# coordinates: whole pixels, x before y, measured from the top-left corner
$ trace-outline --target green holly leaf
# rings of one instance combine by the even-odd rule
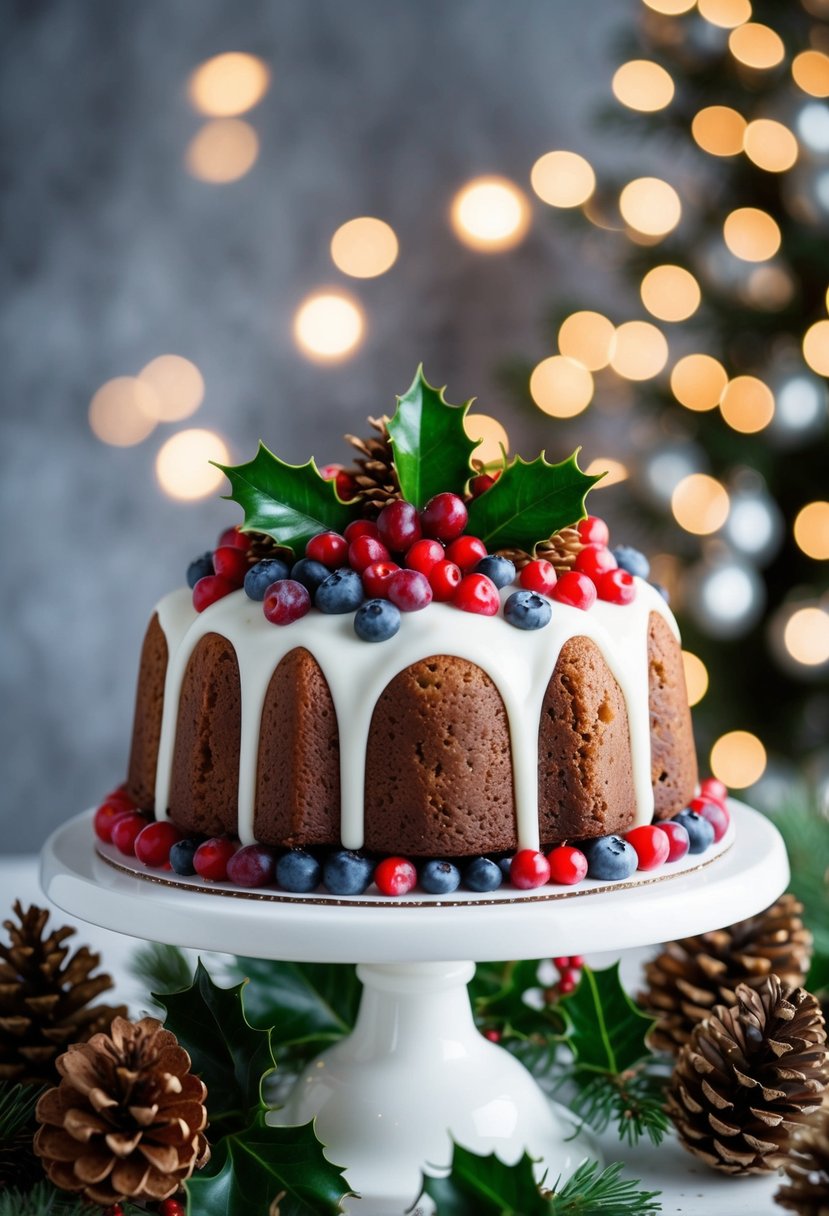
[[[300,466],[285,464],[261,442],[255,459],[238,466],[217,465],[230,480],[232,491],[227,497],[239,502],[245,513],[242,530],[266,533],[279,543],[300,552],[311,537],[325,530],[343,531],[349,522],[359,515],[359,507],[341,502],[337,497],[334,482],[324,480],[312,459]]]
[[[646,1041],[646,1035],[656,1019],[645,1013],[635,1004],[622,987],[618,963],[599,972],[585,966],[580,982],[574,992],[561,999],[556,1007],[565,1018],[566,1026],[564,1040],[573,1052],[577,1070],[586,1070],[618,1076],[650,1054]]]
[[[216,1135],[244,1127],[262,1102],[261,1093],[262,1084],[275,1067],[270,1032],[256,1029],[246,1020],[243,998],[244,982],[230,988],[217,987],[199,959],[192,985],[183,991],[171,994],[153,994],[154,998],[166,1011],[165,1026],[174,1033],[191,1058],[193,1071],[207,1085],[212,1141]]]
[[[226,1136],[215,1146],[209,1164],[187,1181],[188,1212],[204,1216],[312,1216],[333,1216],[341,1211],[341,1199],[350,1193],[342,1169],[326,1160],[312,1123],[289,1127],[271,1127],[265,1121],[265,1113],[260,1111],[250,1125],[243,1130]]]
[[[471,404],[471,399],[461,406],[454,406],[444,401],[445,388],[437,389],[426,382],[421,364],[407,393],[398,398],[397,410],[388,425],[394,456],[394,462],[403,498],[412,503],[420,510],[434,494],[446,491],[462,494],[471,474],[471,454],[481,441],[468,438],[464,426],[464,419]]]
[[[362,989],[355,966],[347,964],[320,964],[284,962],[238,957],[234,963],[234,973],[251,981],[244,994],[246,1015],[254,1026],[271,1029],[273,1049],[278,1053],[301,1046],[307,1051],[320,1050],[350,1033],[355,1023]]]
[[[569,458],[557,464],[550,464],[543,453],[534,461],[528,462],[517,456],[507,464],[500,478],[490,489],[469,504],[468,532],[482,539],[490,552],[505,548],[517,547],[531,553],[539,542],[584,517],[586,494],[601,477],[586,474],[579,469],[577,462],[578,448]]]

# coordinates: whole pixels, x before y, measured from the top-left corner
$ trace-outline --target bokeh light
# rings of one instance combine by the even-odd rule
[[[732,429],[744,434],[753,434],[765,428],[771,422],[774,412],[774,397],[769,387],[757,377],[742,374],[729,381],[722,395],[720,408],[723,418]]]
[[[785,625],[783,636],[784,645],[790,656],[797,662],[805,666],[818,666],[829,662],[829,613],[817,606],[806,606],[795,611]]]
[[[222,482],[225,475],[210,462],[229,464],[229,451],[221,437],[212,431],[201,429],[186,429],[173,434],[161,447],[156,457],[156,474],[161,488],[172,498],[183,500],[194,500],[203,498],[215,492]]]
[[[756,264],[748,275],[740,294],[743,299],[749,302],[751,306],[763,311],[776,311],[786,306],[792,298],[795,288],[795,283],[792,275],[788,268],[779,264]]]
[[[363,337],[365,325],[362,309],[353,297],[343,292],[333,291],[319,291],[307,297],[298,308],[294,318],[293,329],[294,338],[301,351],[315,361],[335,361],[346,358],[356,349]]]
[[[530,221],[530,210],[527,198],[514,182],[502,177],[488,176],[472,180],[456,193],[451,205],[450,214],[452,226],[459,239],[468,246],[482,252],[499,252],[517,246],[526,235]]]
[[[694,116],[691,127],[693,138],[700,148],[712,155],[723,157],[733,156],[742,151],[745,131],[747,124],[745,119],[734,109],[721,105],[714,105],[703,108]]]
[[[814,371],[823,376],[829,376],[829,320],[821,320],[810,326],[803,337],[803,354],[807,363]]]
[[[696,0],[643,0],[647,7],[656,12],[661,14],[670,16],[679,15],[687,12],[694,7]]]
[[[398,255],[398,241],[394,230],[385,222],[376,218],[366,216],[355,218],[341,225],[334,234],[331,241],[331,256],[335,264],[342,272],[358,278],[371,278],[385,273],[394,263]]]
[[[765,770],[767,761],[766,749],[758,737],[748,731],[736,730],[725,734],[718,739],[711,750],[710,763],[712,774],[731,789],[745,789],[758,781]]]
[[[812,96],[820,98],[829,96],[829,56],[822,51],[811,49],[800,52],[793,60],[791,69],[793,78],[802,91]]]
[[[567,150],[554,150],[537,159],[531,170],[531,184],[534,191],[543,202],[559,208],[570,208],[578,206],[587,201],[593,193],[596,183],[595,173],[587,160],[578,154]]]
[[[177,421],[188,417],[197,411],[203,401],[205,389],[204,380],[197,366],[185,358],[170,353],[153,358],[139,373],[139,380],[151,387],[154,393],[157,420],[165,422]]]
[[[121,376],[111,379],[99,388],[91,399],[88,416],[91,429],[97,438],[108,445],[126,447],[141,443],[153,430],[159,416],[160,404],[152,386],[134,377]]]
[[[190,142],[185,153],[185,165],[189,173],[198,180],[219,184],[235,181],[244,176],[255,164],[259,149],[259,141],[255,130],[247,122],[237,119],[230,118],[210,120],[203,125]]]
[[[719,530],[727,519],[730,504],[727,492],[721,483],[707,474],[695,473],[683,478],[675,488],[671,497],[671,508],[677,523],[686,531],[695,535],[709,535]]]
[[[639,59],[626,62],[617,69],[612,80],[612,91],[619,102],[631,109],[642,112],[655,112],[668,106],[673,98],[675,89],[672,77],[661,65],[649,60]]]
[[[509,452],[509,441],[507,433],[500,421],[488,415],[479,413],[467,413],[464,418],[464,430],[470,439],[482,441],[474,452],[474,458],[488,464],[502,460],[503,452]]]
[[[681,203],[677,191],[666,181],[651,176],[631,180],[621,191],[619,202],[620,211],[625,222],[632,228],[645,235],[657,237],[666,235],[676,227],[681,217]]]
[[[814,560],[829,560],[829,501],[814,501],[804,506],[797,514],[793,527],[795,541],[801,551]]]
[[[803,105],[797,112],[794,119],[794,124],[800,143],[806,147],[810,152],[819,156],[829,152],[829,106],[819,101],[810,101]]]
[[[604,489],[625,481],[629,476],[629,470],[624,463],[616,459],[608,457],[598,457],[591,460],[584,471],[587,475],[596,476],[603,474],[602,480],[595,485],[594,490]]]
[[[752,14],[752,10],[750,0],[699,0],[698,9],[701,15],[710,23],[724,29],[732,29],[748,21]]]
[[[671,322],[678,322],[688,319],[697,309],[701,301],[701,292],[696,279],[689,271],[677,265],[665,264],[653,268],[643,278],[640,288],[641,299],[646,309],[654,316],[661,320]]]
[[[683,650],[682,657],[687,694],[687,702],[690,708],[699,703],[705,695],[709,686],[709,675],[706,666],[698,656],[691,652]]]
[[[792,167],[797,160],[798,152],[797,140],[791,130],[782,123],[775,120],[761,118],[749,122],[744,132],[744,150],[749,159],[760,168],[769,172],[784,172]]]
[[[582,310],[572,314],[565,319],[558,332],[558,344],[561,354],[575,360],[591,371],[599,370],[607,366],[610,360],[615,331],[613,323],[604,315],[594,311]]]
[[[779,34],[770,27],[759,23],[747,23],[731,30],[728,41],[729,48],[734,58],[744,65],[757,70],[766,70],[776,66],[783,60],[785,52],[784,44]]]
[[[682,405],[695,412],[701,412],[713,409],[718,405],[728,380],[727,374],[722,364],[713,357],[703,353],[694,353],[683,357],[676,364],[671,372],[670,383],[673,394]]]
[[[544,413],[554,417],[569,418],[581,413],[589,404],[592,399],[594,388],[593,378],[589,370],[579,362],[562,355],[555,355],[545,359],[534,368],[530,378],[530,393],[534,402]]]
[[[257,104],[266,93],[270,83],[270,71],[261,59],[246,53],[230,52],[215,56],[201,64],[191,75],[188,86],[188,92],[191,102],[196,109],[209,116],[226,117],[242,114]]]
[[[760,209],[752,207],[743,207],[730,212],[724,221],[723,232],[726,245],[735,256],[745,261],[756,262],[767,260],[776,254],[781,245],[781,233],[778,225],[771,215]]]
[[[668,345],[664,336],[656,326],[644,321],[631,321],[622,324],[616,329],[611,356],[610,365],[617,374],[627,379],[638,381],[649,379],[657,375],[664,367],[668,359]]]

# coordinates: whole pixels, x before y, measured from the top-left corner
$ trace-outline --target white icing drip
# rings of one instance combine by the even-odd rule
[[[519,846],[537,849],[539,842],[538,787],[538,730],[543,698],[563,645],[573,636],[587,636],[599,647],[627,702],[637,824],[650,822],[653,815],[647,657],[648,620],[653,610],[662,615],[678,638],[678,628],[661,595],[639,579],[635,603],[624,608],[598,601],[588,613],[555,602],[551,624],[539,631],[518,631],[501,616],[492,618],[463,613],[445,604],[433,604],[421,612],[403,615],[399,634],[388,642],[371,646],[354,635],[352,614],[326,615],[314,611],[285,628],[271,625],[259,605],[237,591],[196,615],[188,590],[178,591],[162,600],[156,609],[169,649],[156,786],[156,814],[167,816],[179,699],[186,666],[199,640],[210,632],[223,636],[236,651],[241,685],[241,741],[238,795],[238,830],[242,843],[252,843],[261,715],[272,673],[285,654],[302,646],[314,656],[329,686],[339,729],[341,777],[341,841],[346,848],[359,849],[364,841],[364,785],[366,748],[374,706],[391,679],[414,663],[440,654],[465,659],[484,670],[499,691],[508,715]],[[510,586],[500,593],[503,601],[515,588]]]

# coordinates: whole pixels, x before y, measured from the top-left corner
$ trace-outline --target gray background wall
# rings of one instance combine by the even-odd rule
[[[215,498],[191,505],[170,501],[156,486],[152,464],[168,426],[134,449],[107,448],[90,433],[86,413],[93,391],[113,375],[134,374],[153,356],[170,351],[193,359],[206,377],[206,401],[192,423],[221,431],[236,459],[248,459],[260,434],[288,460],[343,458],[342,432],[363,431],[365,414],[388,409],[422,357],[432,380],[448,381],[450,401],[478,393],[482,410],[506,416],[514,446],[528,454],[559,443],[540,414],[510,412],[494,376],[499,361],[520,351],[536,359],[549,352],[550,333],[541,325],[545,302],[590,274],[561,217],[537,204],[532,235],[515,253],[486,257],[463,248],[449,233],[446,212],[453,190],[476,173],[503,172],[527,188],[529,168],[539,155],[555,146],[580,150],[601,166],[628,156],[611,135],[596,132],[592,114],[609,95],[613,36],[636,12],[634,0],[294,0],[76,0],[19,0],[0,12],[0,116],[3,156],[0,364],[2,371],[2,562],[0,850],[35,850],[53,825],[95,801],[125,770],[139,644],[150,608],[237,512]],[[402,253],[392,272],[375,281],[351,283],[370,315],[368,339],[351,362],[327,367],[305,361],[293,346],[289,327],[295,305],[314,286],[342,281],[328,259],[329,236],[341,222],[358,214],[380,214],[398,231]],[[191,179],[182,168],[183,151],[201,121],[186,101],[184,84],[198,62],[227,49],[259,54],[274,71],[270,93],[250,116],[263,146],[255,169],[237,183],[214,187]]]

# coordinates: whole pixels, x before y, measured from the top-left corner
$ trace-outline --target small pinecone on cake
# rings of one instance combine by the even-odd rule
[[[359,452],[354,465],[344,471],[352,478],[356,488],[354,496],[360,503],[364,517],[374,519],[389,501],[400,498],[400,489],[394,462],[393,450],[388,430],[389,417],[383,416],[378,419],[369,417],[368,421],[377,434],[365,439],[352,435],[346,435],[346,440]]]
[[[736,1005],[716,1007],[710,1017],[697,1026],[679,1054],[665,1105],[684,1147],[715,1169],[730,1174],[774,1173],[787,1159],[794,1133],[819,1111],[829,1080],[829,1060],[824,1022],[817,1000],[802,988],[786,989],[776,976],[769,976],[757,990],[741,984],[736,989]]]
[[[829,1106],[825,1106],[813,1115],[809,1125],[799,1129],[793,1139],[788,1160],[784,1164],[786,1182],[774,1197],[780,1206],[800,1216],[829,1216]]]
[[[654,1049],[677,1053],[689,1039],[694,1028],[717,1004],[734,1005],[736,986],[742,983],[754,988],[760,987],[768,975],[775,974],[788,987],[802,986],[808,973],[812,949],[812,936],[801,920],[803,906],[793,895],[787,894],[763,912],[727,928],[668,943],[645,968],[646,988],[640,995],[640,1004],[659,1020],[650,1033],[649,1040]]]
[[[280,544],[267,534],[256,532],[248,533],[250,541],[247,553],[248,559],[251,565],[266,559],[280,559],[286,561],[289,566],[295,561],[293,550],[286,546]]]
[[[24,911],[18,900],[13,907],[20,924],[10,920],[3,921],[10,943],[0,942],[0,1080],[42,1085],[56,1081],[55,1058],[71,1043],[82,1042],[109,1026],[115,1016],[126,1014],[126,1008],[90,1004],[97,996],[113,987],[111,977],[104,973],[93,975],[101,957],[83,946],[71,955],[65,941],[75,933],[75,929],[65,926],[45,933],[49,912],[34,906]]]
[[[535,558],[548,560],[559,574],[572,570],[577,556],[584,546],[577,528],[571,526],[561,529],[546,540],[539,542],[535,549]],[[518,570],[522,569],[533,559],[532,555],[521,549],[512,548],[499,550],[499,554],[512,560]]]

